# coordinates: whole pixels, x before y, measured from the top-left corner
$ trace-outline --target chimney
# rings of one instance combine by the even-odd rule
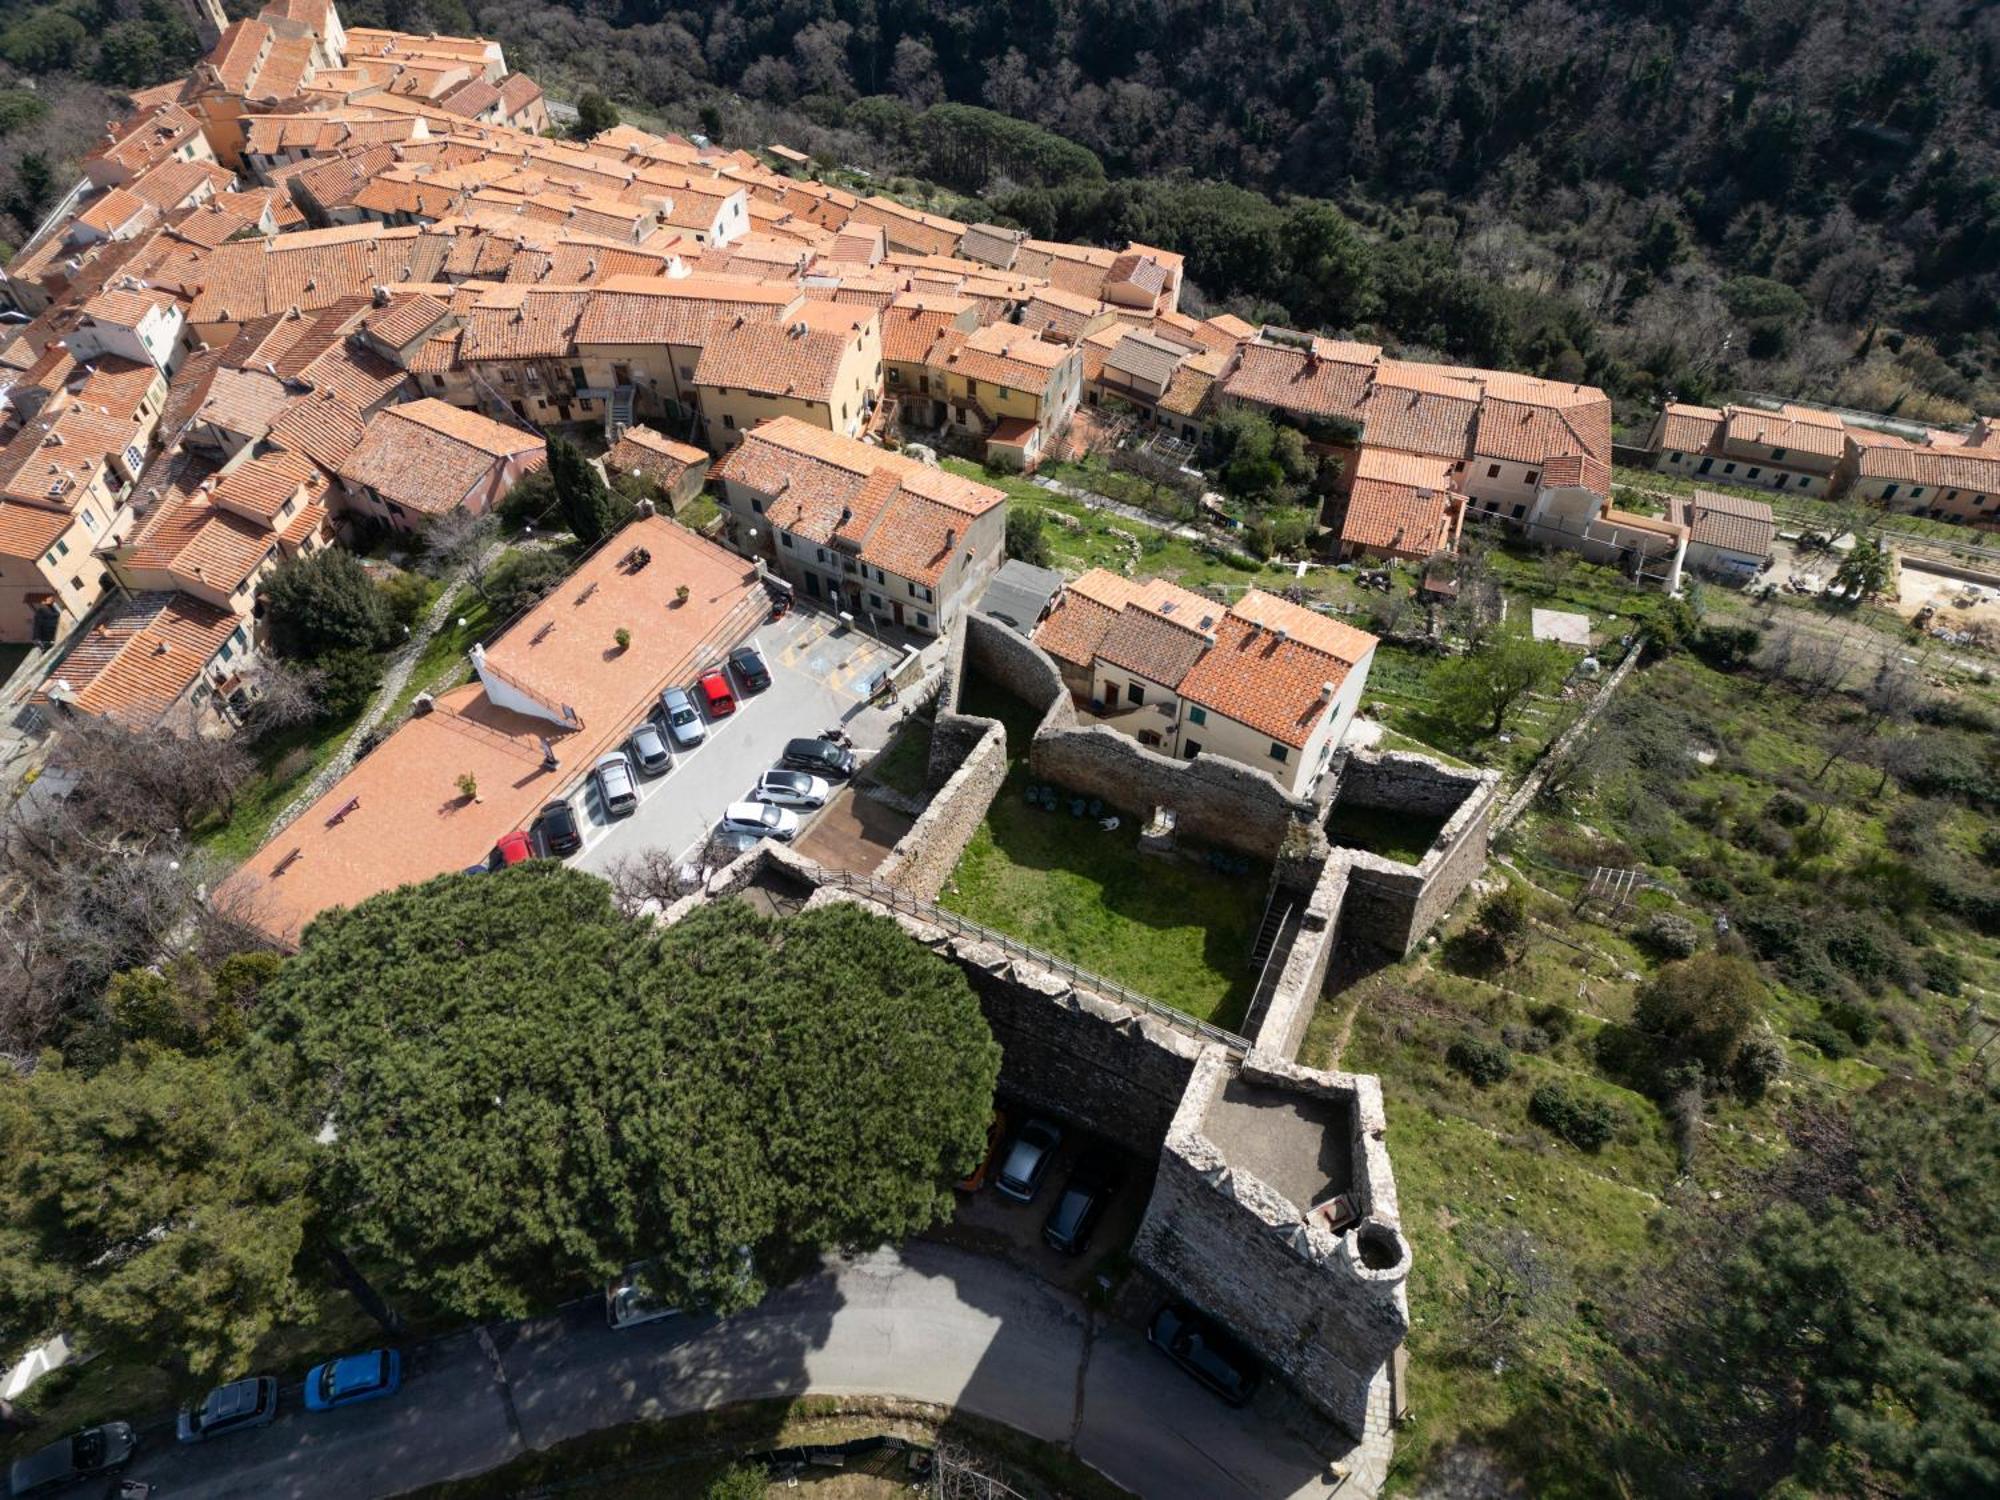
[[[1321,692],[1322,700],[1330,703],[1337,696],[1337,685],[1331,681],[1322,683]]]
[[[945,542],[947,552],[956,547],[957,531],[956,527],[947,527]]]

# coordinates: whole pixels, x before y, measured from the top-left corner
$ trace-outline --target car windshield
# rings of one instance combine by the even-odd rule
[[[78,1468],[85,1469],[97,1466],[102,1460],[104,1449],[104,1433],[99,1429],[91,1429],[77,1435],[73,1448],[73,1461]]]
[[[676,725],[682,725],[695,721],[697,716],[691,705],[684,704],[671,709],[671,722]]]
[[[778,771],[767,773],[765,779],[768,786],[778,789],[799,792],[807,791],[810,779],[803,773]]]
[[[1017,1143],[1009,1155],[1002,1174],[1011,1181],[1018,1182],[1027,1181],[1042,1153],[1039,1146],[1026,1140]]]
[[[1227,1358],[1210,1346],[1200,1333],[1191,1331],[1184,1336],[1182,1344],[1183,1354],[1189,1363],[1200,1369],[1219,1385],[1233,1389],[1241,1382],[1241,1374]]]
[[[1082,1190],[1070,1189],[1061,1198],[1051,1219],[1050,1228],[1058,1235],[1073,1234],[1089,1203],[1089,1195]]]

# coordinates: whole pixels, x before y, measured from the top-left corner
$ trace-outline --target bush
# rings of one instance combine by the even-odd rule
[[[1866,1046],[1879,1034],[1881,1022],[1879,1016],[1869,1009],[1852,1001],[1841,1000],[1828,1003],[1823,1008],[1823,1016],[1826,1023],[1838,1030],[1858,1046]]]
[[[1607,1102],[1580,1094],[1561,1082],[1551,1082],[1538,1087],[1530,1098],[1528,1109],[1530,1119],[1582,1151],[1594,1152],[1610,1141],[1617,1130],[1619,1115]]]
[[[368,651],[349,649],[324,658],[318,663],[325,675],[321,691],[321,710],[323,719],[329,722],[339,722],[352,719],[362,712],[381,684],[383,669],[382,659]]]
[[[1924,951],[1920,959],[1926,987],[1942,995],[1955,997],[1961,994],[1967,976],[1965,963],[1958,954],[1933,947]]]
[[[421,621],[432,599],[434,586],[421,575],[413,572],[402,572],[382,583],[379,587],[392,619],[407,630],[412,629]]]
[[[1797,797],[1781,791],[1771,797],[1764,807],[1764,815],[1781,826],[1795,828],[1803,825],[1810,816],[1810,809],[1804,801]]]
[[[283,563],[264,582],[260,594],[274,647],[280,656],[325,664],[329,658],[353,650],[368,652],[384,650],[400,636],[385,596],[352,554],[335,547]]]
[[[1660,1040],[1669,1062],[1696,1061],[1715,1079],[1728,1076],[1744,1036],[1760,1013],[1765,988],[1752,963],[1732,955],[1711,952],[1668,964],[1637,992],[1634,1016],[1636,1027]]]
[[[1005,525],[1005,556],[1036,566],[1047,567],[1052,564],[1052,554],[1045,534],[1043,518],[1039,510],[1017,505],[1009,507]]]
[[[2000,867],[2000,827],[1984,829],[1980,836],[1978,845],[1979,857],[1986,865]]]
[[[1829,1060],[1841,1060],[1852,1055],[1854,1048],[1850,1039],[1823,1019],[1815,1018],[1800,1025],[1793,1034],[1797,1039],[1815,1047]]]
[[[1453,1040],[1446,1052],[1447,1065],[1480,1086],[1485,1087],[1504,1081],[1514,1069],[1506,1048],[1473,1034]]]
[[[1561,1004],[1546,1003],[1530,1009],[1529,1017],[1535,1026],[1557,1041],[1567,1037],[1574,1028],[1575,1020],[1571,1012]]]
[[[1700,936],[1699,929],[1690,919],[1675,912],[1660,911],[1650,914],[1633,932],[1634,939],[1661,959],[1676,960],[1691,957],[1699,948]]]
[[[1761,1031],[1745,1040],[1738,1053],[1732,1073],[1732,1081],[1739,1095],[1747,1101],[1754,1102],[1762,1098],[1770,1085],[1783,1075],[1787,1055],[1779,1039],[1767,1031]]]
[[[510,551],[487,573],[483,586],[497,615],[505,619],[531,607],[552,592],[569,571],[569,564],[559,553],[544,549]]]
[[[499,504],[497,511],[505,530],[517,534],[529,525],[560,527],[562,523],[556,509],[556,500],[552,478],[547,468],[543,467],[531,472],[516,482]]]

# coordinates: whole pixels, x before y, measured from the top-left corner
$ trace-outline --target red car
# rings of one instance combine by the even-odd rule
[[[697,682],[697,689],[709,717],[713,719],[725,717],[736,711],[736,701],[727,676],[723,670],[717,669],[706,674]]]
[[[491,859],[491,867],[497,869],[512,866],[532,858],[534,851],[529,837],[525,832],[515,831],[503,836],[496,844]]]

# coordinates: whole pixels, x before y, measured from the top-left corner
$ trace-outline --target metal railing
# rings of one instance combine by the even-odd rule
[[[1073,985],[1119,1004],[1142,1011],[1167,1024],[1203,1040],[1214,1042],[1239,1053],[1249,1052],[1251,1044],[1245,1037],[1218,1027],[1061,958],[868,876],[845,870],[827,869],[826,883],[857,892],[894,910],[992,945],[1069,980]]]

